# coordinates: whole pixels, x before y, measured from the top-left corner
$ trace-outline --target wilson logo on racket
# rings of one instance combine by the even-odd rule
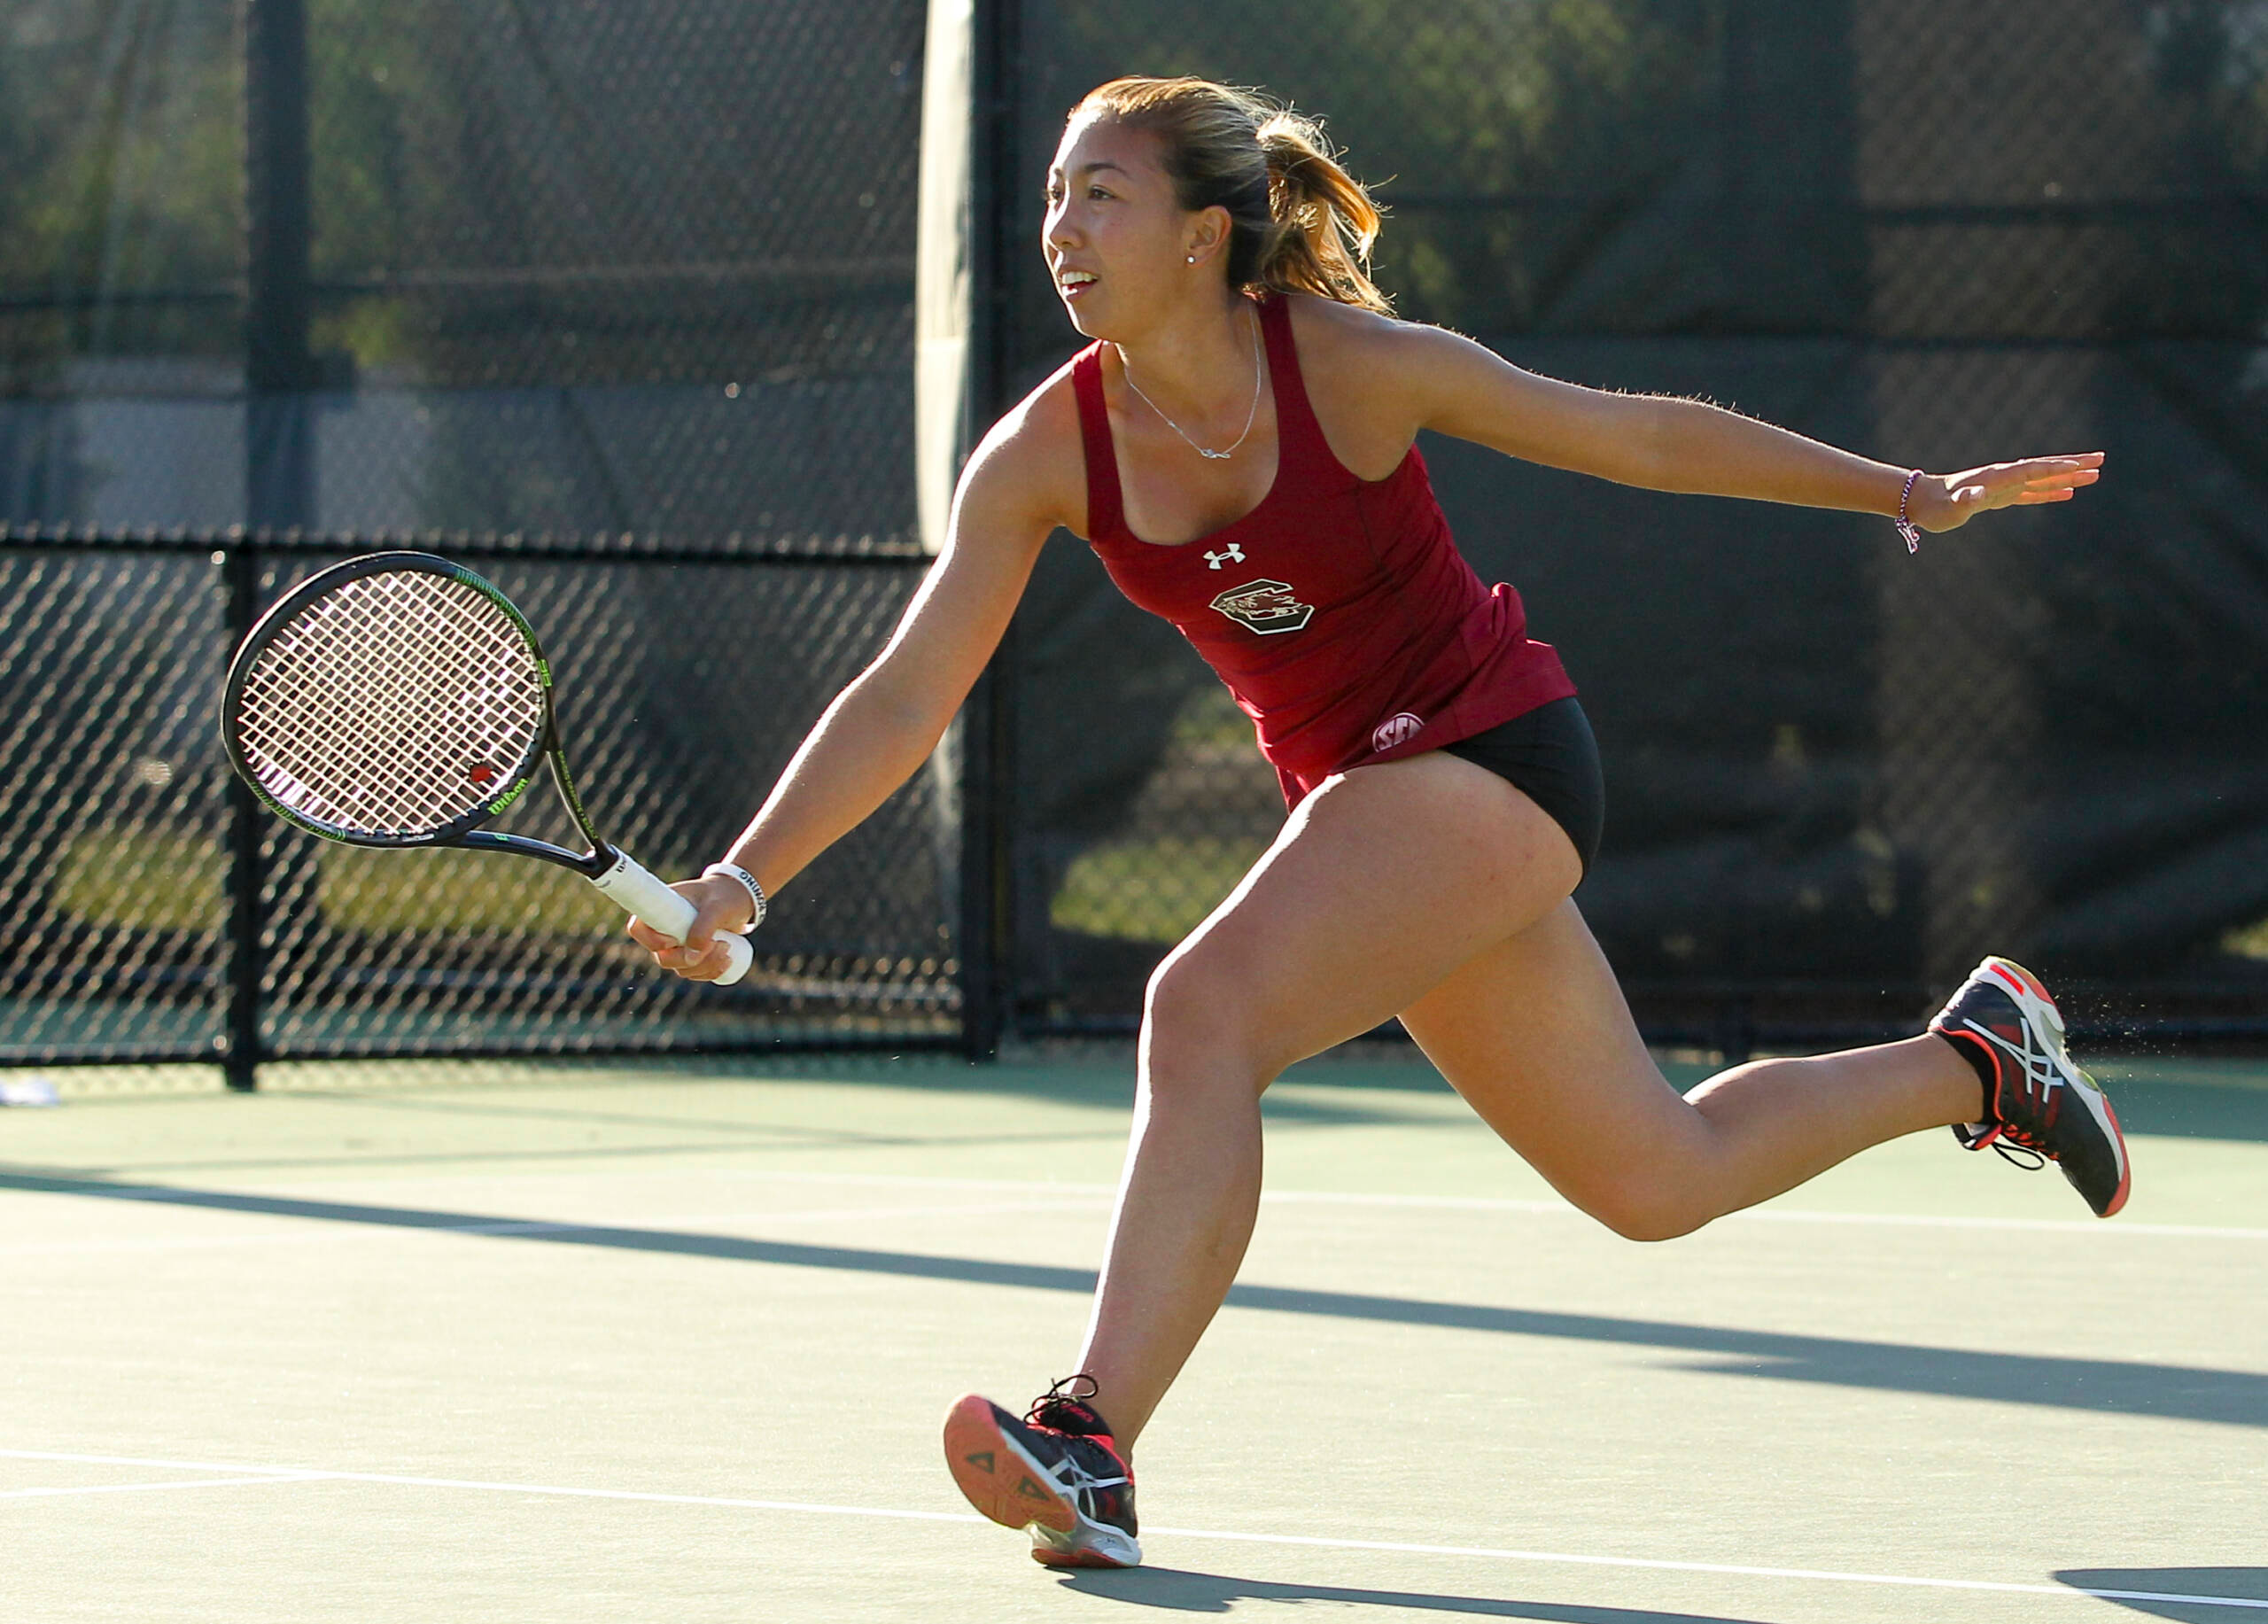
[[[477,789],[484,790],[493,788],[505,773],[493,762],[481,760],[475,762],[466,769],[466,778]],[[501,797],[486,804],[485,810],[489,816],[498,815],[514,804],[525,789],[525,781],[515,782]]]

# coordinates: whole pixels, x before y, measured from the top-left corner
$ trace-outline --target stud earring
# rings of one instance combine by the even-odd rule
[[[1187,256],[1187,263],[1192,265],[1196,264],[1196,257],[1193,253]]]

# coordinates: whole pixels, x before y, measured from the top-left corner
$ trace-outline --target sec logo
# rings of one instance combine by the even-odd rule
[[[1411,741],[1424,729],[1424,719],[1405,711],[1389,718],[1374,730],[1372,741],[1374,751],[1383,752]]]

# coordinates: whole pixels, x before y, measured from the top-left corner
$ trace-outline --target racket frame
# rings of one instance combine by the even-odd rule
[[[695,913],[691,904],[597,833],[574,784],[557,727],[552,670],[532,624],[503,593],[478,573],[437,555],[412,550],[390,550],[358,556],[319,571],[286,593],[260,615],[231,658],[222,692],[221,732],[231,766],[266,808],[294,827],[334,843],[378,850],[458,849],[509,852],[573,869],[626,911],[681,941]],[[394,571],[434,574],[478,592],[504,613],[527,645],[536,672],[540,707],[540,722],[523,758],[498,778],[501,788],[493,796],[433,830],[407,835],[379,835],[329,825],[278,801],[264,787],[239,738],[237,720],[243,692],[260,656],[307,608],[355,579]],[[481,827],[512,808],[545,767],[589,851],[582,853],[543,840]],[[739,980],[752,956],[744,937],[726,935],[732,967],[719,983]]]

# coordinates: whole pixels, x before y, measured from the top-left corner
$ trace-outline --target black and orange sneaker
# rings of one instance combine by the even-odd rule
[[[1930,1030],[1979,1058],[1979,1076],[1986,1079],[1983,1120],[1952,1130],[1965,1148],[1978,1151],[1989,1145],[2013,1162],[2036,1170],[2052,1159],[2098,1216],[2108,1218],[2122,1208],[2131,1190],[2131,1168],[2121,1129],[2105,1092],[2068,1056],[2061,1014],[2038,978],[2009,960],[1988,956],[1930,1023]],[[2037,1158],[2027,1162],[2010,1147]]]
[[[1005,1527],[1031,1530],[1034,1560],[1055,1567],[1128,1567],[1140,1564],[1132,1475],[1101,1417],[1084,1400],[1094,1393],[1091,1379],[1082,1375],[1058,1381],[1021,1420],[981,1395],[967,1395],[950,1409],[943,1429],[946,1460],[956,1482],[975,1510]],[[1083,1382],[1088,1386],[1084,1396],[1065,1392]]]

